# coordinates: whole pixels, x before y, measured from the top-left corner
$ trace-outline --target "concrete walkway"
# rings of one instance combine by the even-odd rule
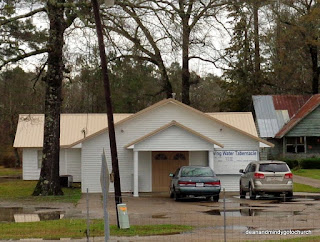
[[[316,179],[314,179],[306,177],[295,175],[293,175],[293,178],[294,182],[307,185],[318,188],[320,188],[320,180]]]

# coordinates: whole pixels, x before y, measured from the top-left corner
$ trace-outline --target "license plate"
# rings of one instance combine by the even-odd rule
[[[204,185],[204,183],[196,183],[196,187],[203,187]]]
[[[268,176],[267,181],[282,181],[282,177],[269,177]]]

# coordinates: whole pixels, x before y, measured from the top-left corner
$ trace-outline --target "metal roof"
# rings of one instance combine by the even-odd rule
[[[104,128],[107,128],[107,123],[108,123],[106,114],[91,114],[61,114],[60,142],[60,146],[67,146],[80,140],[87,136],[91,135],[95,133]],[[13,147],[42,147],[43,143],[44,119],[44,114],[20,114],[14,143]],[[114,114],[114,122],[116,123],[128,117],[133,114]]]
[[[274,137],[274,136],[284,124],[279,114],[277,116],[277,113],[274,106],[272,96],[263,96],[259,95],[261,96],[253,96],[253,101],[256,117],[257,123],[259,130],[260,137]]]
[[[171,103],[178,105],[221,124],[244,134],[260,142],[265,143],[270,146],[274,145],[258,137],[254,122],[251,113],[204,113],[180,102],[173,99],[165,99],[147,108],[142,110],[135,114],[114,114],[114,119],[115,125],[121,124],[155,108]],[[61,114],[61,126],[60,147],[65,148],[72,147],[88,139],[107,131],[107,114]],[[44,114],[20,114],[15,140],[14,143],[14,147],[42,147],[43,143],[43,136]]]
[[[276,110],[287,110],[290,118],[292,118],[293,115],[296,114],[299,109],[310,99],[311,95],[273,95],[272,97],[275,109]]]
[[[294,127],[303,119],[320,105],[320,94],[316,94],[311,97],[299,110],[291,119],[275,136],[277,138],[281,138],[287,133]]]
[[[258,95],[252,97],[256,116],[256,119],[260,135],[260,137],[267,138],[273,138],[280,130],[293,116],[310,98],[310,95],[306,96],[307,95]]]
[[[205,113],[221,121],[233,126],[250,134],[254,136],[258,137],[257,131],[255,125],[253,117],[251,112],[222,112],[218,113],[217,112],[213,113]]]

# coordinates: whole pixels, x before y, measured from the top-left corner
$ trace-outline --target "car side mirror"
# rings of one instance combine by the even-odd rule
[[[243,173],[244,174],[245,173],[243,169],[241,169],[240,168],[239,173]]]
[[[169,177],[174,177],[174,175],[175,174],[171,173],[170,172]]]

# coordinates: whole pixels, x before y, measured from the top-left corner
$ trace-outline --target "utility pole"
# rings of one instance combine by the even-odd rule
[[[93,10],[95,19],[99,48],[100,51],[101,65],[103,77],[105,96],[106,105],[107,109],[109,138],[110,142],[110,147],[112,163],[112,168],[114,176],[114,186],[115,196],[116,210],[118,204],[122,203],[119,169],[116,142],[114,125],[113,114],[113,110],[111,100],[110,84],[108,75],[107,64],[102,28],[101,19],[99,9],[99,5],[97,0],[91,0],[93,6]],[[117,224],[119,228],[118,211],[116,211],[117,217]]]

